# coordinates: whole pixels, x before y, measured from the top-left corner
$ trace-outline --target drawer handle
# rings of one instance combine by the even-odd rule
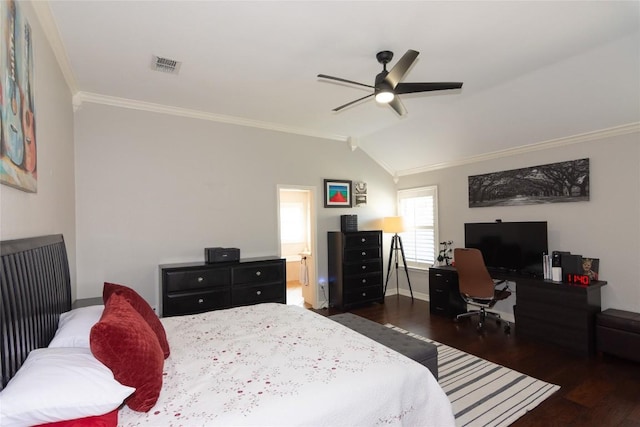
[[[364,297],[367,295],[366,292],[363,292],[362,295]]]
[[[203,277],[198,277],[197,280],[199,282],[203,282],[204,278],[203,280]]]
[[[362,269],[364,270],[368,267],[366,265],[362,265]]]
[[[443,293],[445,291],[442,289],[435,289],[435,292],[439,293]]]
[[[440,273],[436,273],[435,276],[437,277],[441,277],[444,276]]]
[[[255,275],[256,273],[256,276],[260,276],[261,274],[261,272],[260,271],[256,271]]]
[[[204,302],[204,299],[200,298],[199,300],[198,298],[198,303],[201,304]]]
[[[366,242],[366,238],[362,238],[361,241],[361,242],[365,243],[363,242]]]
[[[261,293],[261,290],[257,290],[256,293],[256,295],[259,295],[257,296],[261,295],[262,291]]]
[[[362,283],[366,283],[367,281],[366,277],[365,279],[362,279]]]
[[[362,256],[366,256],[366,252],[364,251],[360,254],[362,254]]]

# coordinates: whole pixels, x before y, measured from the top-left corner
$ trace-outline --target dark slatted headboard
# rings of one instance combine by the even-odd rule
[[[70,276],[65,244],[62,234],[37,237],[0,242],[1,261],[0,282],[0,330],[2,341],[0,352],[1,373],[2,377],[1,390],[18,370],[31,350],[47,346],[55,334],[60,314],[71,309]]]

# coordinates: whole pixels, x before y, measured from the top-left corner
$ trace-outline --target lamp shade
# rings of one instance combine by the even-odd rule
[[[403,218],[399,216],[395,216],[393,217],[384,217],[383,224],[382,228],[385,233],[400,233],[405,231]]]

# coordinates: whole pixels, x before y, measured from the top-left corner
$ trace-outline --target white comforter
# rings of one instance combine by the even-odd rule
[[[246,425],[269,426],[372,426],[379,425],[444,426],[455,425],[449,400],[427,368],[331,320],[303,308],[278,304],[261,304],[180,317],[162,318],[171,349],[171,356],[165,360],[163,388],[157,403],[148,413],[135,412],[126,407],[120,411],[119,424],[129,426],[237,426]]]

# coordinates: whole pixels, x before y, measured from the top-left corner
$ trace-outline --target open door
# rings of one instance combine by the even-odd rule
[[[280,257],[287,259],[287,304],[318,308],[316,262],[315,256],[316,244],[315,187],[278,185],[278,230]]]

